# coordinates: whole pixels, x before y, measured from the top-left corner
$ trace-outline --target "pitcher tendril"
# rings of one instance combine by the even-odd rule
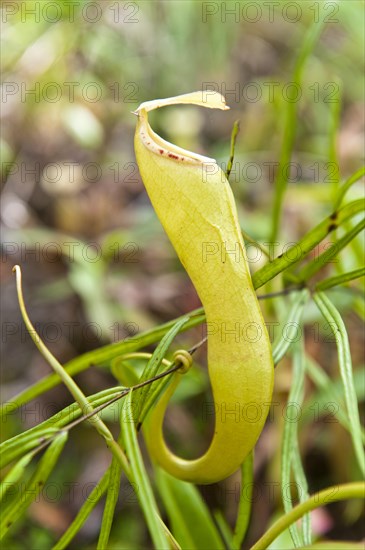
[[[208,327],[216,327],[208,335],[208,368],[216,412],[214,436],[206,453],[194,460],[185,460],[172,453],[166,444],[163,434],[163,421],[168,403],[182,376],[182,372],[176,372],[170,385],[149,415],[145,433],[150,455],[160,466],[177,478],[196,483],[212,483],[222,480],[237,470],[256,442],[263,428],[270,405],[273,386],[273,363],[270,342],[251,279],[233,195],[225,174],[213,159],[183,149],[162,139],[153,131],[148,122],[148,112],[156,108],[183,103],[224,110],[228,109],[222,95],[211,91],[193,93],[166,99],[142,103],[136,112],[138,119],[135,137],[135,153],[141,176],[153,206],[181,262],[191,279],[204,306]],[[252,418],[243,413],[248,404],[255,407],[256,417]],[[250,330],[256,332],[256,339],[250,334]],[[232,411],[239,411],[239,420]],[[235,330],[238,326],[239,339]]]

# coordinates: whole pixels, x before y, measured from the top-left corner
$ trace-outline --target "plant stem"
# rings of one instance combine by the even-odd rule
[[[329,503],[354,498],[363,498],[365,495],[365,482],[356,482],[354,483],[344,484],[336,486],[332,486],[312,495],[307,501],[299,504],[288,513],[283,516],[273,524],[259,540],[252,546],[250,550],[264,550],[286,529],[292,524],[304,515],[312,510]]]

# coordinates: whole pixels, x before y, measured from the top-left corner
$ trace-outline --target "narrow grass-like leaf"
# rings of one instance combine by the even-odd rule
[[[290,418],[292,406],[301,406],[303,398],[304,384],[304,364],[303,355],[301,347],[297,344],[295,347],[293,355],[293,372],[290,392],[288,398],[287,411],[284,426],[281,458],[282,456],[281,467],[281,484],[282,500],[285,513],[290,512],[293,507],[290,493],[291,481],[291,473],[293,462],[293,455],[297,454],[295,461],[301,465],[298,448],[297,423],[297,409],[294,410],[294,418]],[[297,548],[304,545],[304,539],[296,524],[292,524],[289,528],[294,545]],[[299,484],[299,494],[302,495],[303,489]],[[300,479],[305,476],[299,474]]]
[[[308,483],[305,474],[300,453],[298,435],[298,422],[296,421],[294,425],[292,442],[293,446],[292,451],[292,462],[291,467],[294,474],[294,478],[297,485],[300,489],[299,494],[299,501],[303,502],[309,498]],[[303,343],[303,340],[301,340],[294,351],[294,362],[297,362],[298,366],[296,370],[300,372],[298,378],[302,379],[295,383],[293,402],[298,398],[298,404],[301,408],[303,404],[305,369],[305,355]],[[309,514],[303,515],[302,525],[302,529],[304,544],[311,544],[312,540],[311,531],[311,519]]]
[[[297,437],[295,444],[293,448],[292,457],[292,469],[294,473],[294,477],[296,484],[300,489],[299,496],[299,502],[305,502],[309,498],[308,483],[305,474],[302,461],[301,459],[298,439]],[[312,539],[311,526],[311,519],[309,514],[305,514],[302,519],[302,525],[303,539],[305,544],[310,544]]]
[[[249,524],[251,514],[252,502],[253,480],[253,468],[254,462],[253,457],[254,451],[251,451],[241,466],[241,489],[237,515],[236,525],[235,526],[232,545],[233,549],[240,549],[245,538]]]
[[[353,240],[365,227],[365,218],[360,221],[342,237],[333,243],[333,245],[315,259],[310,261],[307,265],[302,268],[300,272],[300,277],[302,281],[306,281],[309,279],[323,267],[329,263],[333,258],[337,256],[339,252]]]
[[[331,277],[323,281],[319,282],[316,286],[316,291],[323,291],[336,286],[344,284],[350,281],[355,280],[364,276],[365,276],[365,267],[361,267],[361,268],[341,274],[341,275]]]
[[[43,455],[38,465],[36,470],[27,484],[24,490],[19,490],[12,500],[11,504],[1,518],[0,531],[0,539],[2,539],[11,527],[25,512],[29,506],[36,498],[43,488],[46,481],[53,470],[67,440],[68,435],[67,432],[61,432],[52,442]]]
[[[357,398],[353,378],[351,356],[346,328],[340,314],[330,300],[322,291],[314,295],[314,300],[322,314],[328,323],[335,337],[338,353],[339,366],[344,388],[345,400],[351,428],[351,435],[358,464],[362,473],[365,474],[365,456],[362,444],[362,432],[358,408]]]
[[[293,298],[288,317],[284,322],[285,330],[289,327],[293,327],[296,329],[300,324],[300,323],[304,308],[308,300],[309,294],[307,290],[303,290],[293,297]],[[297,339],[297,335],[296,331],[292,339],[289,332],[286,330],[285,331],[281,331],[281,335],[273,344],[273,360],[275,365],[277,365],[287,352],[289,348]]]
[[[165,388],[171,381],[171,376],[167,376],[162,378],[154,383],[140,412],[138,419],[138,429],[142,425],[148,413]],[[172,365],[166,369],[166,371],[172,369]]]
[[[11,469],[0,483],[0,502],[3,500],[6,494],[10,487],[15,485],[23,475],[26,467],[32,459],[34,455],[33,453],[28,453],[21,458]],[[1,512],[4,513],[4,510]]]
[[[118,499],[120,487],[120,483],[122,472],[122,468],[120,463],[114,456],[110,468],[109,480],[106,501],[104,509],[100,532],[97,546],[97,550],[102,550],[108,547],[109,538],[114,516],[115,509]]]
[[[159,514],[151,486],[143,462],[141,453],[138,444],[134,421],[133,420],[132,399],[133,392],[130,392],[126,398],[122,411],[121,420],[121,427],[126,450],[131,466],[131,475],[138,488],[137,494],[152,539],[156,549],[160,550],[169,548],[169,543],[165,531],[162,527],[158,518]]]
[[[342,94],[342,82],[339,78],[335,78],[334,84],[336,85],[338,93],[334,99],[330,104],[330,122],[328,134],[328,156],[329,166],[334,167],[331,177],[332,195],[335,201],[338,190],[340,179],[339,166],[339,162],[337,150],[338,137],[338,133],[341,120]]]
[[[45,441],[50,440],[56,436],[59,432],[58,428],[50,428],[50,427],[43,430],[35,430],[30,433],[26,432],[6,441],[1,445],[0,454],[0,465],[2,469],[9,464],[9,463],[33,449],[44,443]]]
[[[170,544],[171,550],[182,550],[180,545],[172,534],[167,527],[160,516],[156,516],[162,528],[166,535],[167,539],[168,539]]]
[[[358,181],[363,177],[365,176],[365,166],[364,166],[348,178],[338,191],[337,197],[335,203],[335,209],[338,209],[342,202],[346,193],[351,187],[354,184]]]
[[[231,172],[233,164],[235,152],[235,147],[237,138],[240,128],[240,121],[237,119],[234,123],[231,134],[230,149],[230,156],[227,164],[226,175],[227,179],[229,179],[229,176]]]
[[[219,532],[224,542],[226,548],[230,549],[233,548],[233,535],[232,530],[225,517],[220,509],[215,509],[213,512],[213,516]]]
[[[213,522],[212,518],[208,509],[199,492],[193,484],[176,479],[160,468],[156,468],[156,480],[157,486],[165,507],[171,526],[171,530],[183,549],[199,550],[203,548],[213,548],[217,550],[224,550],[225,546],[217,529]]]
[[[276,258],[271,262],[268,263],[255,273],[252,277],[253,284],[256,289],[260,287],[291,266],[296,264],[305,258],[310,251],[312,250],[336,228],[365,209],[365,201],[363,198],[353,201],[334,213],[327,217],[282,255]],[[337,225],[333,225],[335,220]]]
[[[60,539],[54,546],[52,550],[63,550],[68,547],[70,543],[83,526],[85,522],[97,504],[108,488],[110,472],[110,468],[109,467],[85,501],[74,520],[67,530]]]

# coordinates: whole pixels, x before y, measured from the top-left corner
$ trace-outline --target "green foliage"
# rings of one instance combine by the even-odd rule
[[[86,399],[72,380],[71,389],[79,401],[40,425],[3,443],[1,453],[3,467],[18,459],[3,481],[2,497],[6,499],[6,491],[10,483],[16,483],[24,476],[26,468],[35,454],[50,444],[28,486],[35,487],[39,481],[47,478],[54,466],[66,440],[68,430],[83,418],[94,419],[101,408],[109,406],[117,399],[126,396],[121,416],[122,433],[111,465],[95,489],[95,498],[87,501],[70,527],[54,548],[65,548],[78,532],[103,494],[107,494],[98,547],[103,548],[108,545],[123,467],[130,481],[138,487],[137,495],[156,548],[166,547],[201,548],[202,540],[210,540],[213,548],[225,547],[198,492],[191,485],[174,479],[159,470],[156,481],[172,527],[172,535],[161,520],[139,447],[135,430],[135,422],[143,420],[146,406],[150,407],[168,377],[159,379],[157,388],[151,391],[152,385],[142,386],[142,397],[138,402],[138,413],[131,407],[132,392],[120,387],[105,390]],[[351,434],[359,466],[363,470],[362,430],[359,422],[357,399],[353,378],[346,330],[340,315],[322,291],[314,295],[315,302],[334,332],[338,346],[340,364],[347,410],[340,413],[343,425]],[[278,529],[282,529],[281,525],[289,525],[296,548],[310,543],[311,536],[308,516],[304,514],[303,534],[299,533],[292,520],[302,515],[293,516],[293,512],[312,509],[323,501],[315,495],[309,498],[307,484],[299,452],[297,426],[289,420],[284,430],[282,453],[282,486],[284,491],[290,482],[290,472],[292,468],[296,483],[301,488],[300,497],[301,504],[293,509],[287,498],[287,490],[283,498],[285,515]],[[124,358],[121,352],[140,349],[146,343],[162,338],[142,372],[139,383],[144,383],[156,376],[160,369],[168,348],[178,333],[203,321],[204,317],[200,310],[190,316],[186,316],[139,337],[119,344],[110,345],[87,355],[94,363],[101,359],[101,364],[116,357]],[[302,404],[303,394],[305,357],[302,346],[296,345],[293,349],[294,365],[293,384],[287,401]],[[232,548],[240,547],[249,523],[250,511],[249,501],[242,499],[240,503],[235,533],[232,539]],[[25,512],[33,499],[12,498],[5,503],[5,518],[1,528],[3,537],[10,526],[9,517],[16,518]],[[18,287],[23,315],[41,352],[56,366],[58,375],[68,385],[70,376],[46,349],[36,334],[26,312],[18,277]],[[301,290],[294,298],[286,321],[288,325],[300,325],[304,307],[308,300],[308,290]],[[316,286],[328,288],[353,280],[363,275],[363,268],[351,273],[329,278]],[[291,347],[289,338],[281,337],[274,343],[273,354],[275,365],[282,359]],[[44,390],[44,382],[40,382],[14,403],[16,408]],[[248,459],[242,466],[242,480],[247,484],[252,477],[252,460]],[[85,359],[81,357],[73,361],[73,374],[86,367]],[[321,373],[311,367],[314,378],[322,388],[326,383]],[[264,282],[271,280],[271,272],[264,266],[261,270],[266,278],[260,280]],[[347,487],[346,498],[358,495],[358,484],[352,493]],[[125,464],[121,447],[122,442],[125,447],[129,463]],[[110,444],[110,431],[102,428],[102,434]],[[198,528],[194,530],[194,520],[200,517]],[[6,406],[3,410],[5,417],[9,410]],[[50,384],[58,383],[54,377]],[[188,513],[185,505],[189,501]],[[255,280],[260,279],[257,271]]]
[[[362,14],[355,2],[341,3],[339,33],[323,20],[330,15],[327,10],[313,25],[313,12],[307,11],[289,38],[289,52],[269,81],[292,82],[306,90],[300,102],[267,101],[258,112],[249,110],[239,135],[235,124],[229,150],[228,133],[217,134],[216,157],[230,157],[231,180],[234,174],[234,159],[258,158],[256,149],[272,149],[279,162],[273,188],[265,188],[257,200],[253,183],[231,181],[237,197],[245,198],[241,217],[245,239],[266,257],[252,275],[254,287],[270,294],[263,304],[268,320],[277,322],[274,303],[279,303],[283,313],[280,326],[298,329],[291,336],[279,329],[273,343],[273,356],[278,374],[290,367],[292,384],[283,399],[288,406],[295,401],[302,409],[301,421],[276,426],[270,444],[281,446],[280,473],[283,498],[275,507],[279,517],[251,549],[266,548],[290,529],[290,547],[360,549],[355,542],[318,541],[309,520],[311,511],[334,501],[364,498],[364,485],[356,481],[364,472],[364,430],[360,423],[359,403],[364,401],[364,368],[351,357],[351,319],[364,315],[361,256],[365,203],[358,183],[365,173],[355,152],[340,168],[336,145],[343,122],[341,113],[345,105],[360,102],[362,91],[356,67],[361,58]],[[170,379],[169,375],[147,382],[170,368],[169,352],[178,348],[175,338],[187,338],[187,331],[204,324],[205,316],[201,308],[165,323],[153,325],[151,318],[140,313],[142,332],[78,355],[62,365],[42,342],[29,319],[19,291],[22,315],[36,345],[55,372],[37,381],[1,406],[3,426],[11,425],[12,434],[0,445],[0,458],[3,475],[0,490],[2,513],[0,533],[5,547],[16,548],[23,544],[17,536],[48,478],[62,470],[60,458],[66,443],[82,423],[97,430],[94,446],[109,446],[111,462],[67,529],[53,545],[56,550],[71,547],[95,508],[103,508],[97,548],[120,548],[118,535],[128,529],[128,515],[120,511],[121,483],[128,481],[134,489],[143,520],[154,548],[239,548],[252,538],[250,527],[263,522],[260,516],[257,520],[253,493],[254,457],[248,457],[241,469],[241,489],[233,517],[225,518],[226,509],[210,511],[198,488],[175,479],[148,464],[136,428]],[[22,22],[20,12],[14,16],[12,32],[5,37],[11,43],[3,55],[3,68],[8,80],[26,79],[30,87],[38,82],[41,88],[51,82],[78,81],[81,86],[91,81],[99,84],[106,98],[104,106],[87,104],[78,89],[73,105],[63,97],[59,103],[30,100],[20,108],[14,120],[28,121],[29,141],[36,143],[50,120],[60,120],[46,140],[63,133],[80,156],[97,157],[104,170],[114,163],[129,160],[126,151],[131,144],[109,141],[114,134],[123,134],[134,125],[130,112],[140,100],[173,95],[192,90],[218,73],[237,81],[238,68],[228,64],[233,52],[250,51],[251,41],[265,48],[267,27],[256,36],[242,31],[243,25],[223,24],[212,17],[204,26],[195,16],[197,3],[189,0],[177,3],[136,2],[143,19],[146,41],[137,39],[132,26],[102,22],[97,31],[82,24],[82,3],[75,3],[76,26],[69,22],[69,2],[62,2],[62,17],[58,24]],[[115,319],[129,319],[132,310],[115,304],[107,291],[128,276],[126,270],[113,271],[111,243],[143,242],[146,249],[164,237],[151,216],[142,212],[133,229],[110,230],[100,235],[101,261],[90,263],[77,251],[88,242],[74,235],[83,233],[77,228],[50,230],[41,226],[7,230],[7,240],[31,244],[58,243],[68,274],[38,291],[45,301],[77,295],[89,320],[96,320],[106,331]],[[315,406],[321,420],[329,414],[328,403],[337,404],[334,414],[348,443],[346,454],[351,482],[313,491],[305,468],[301,436],[309,431]],[[63,383],[76,401],[25,432],[10,421],[23,406]],[[317,180],[291,183],[283,167],[303,153],[312,162],[322,161],[337,164],[334,180],[319,185]],[[339,369],[338,379],[305,345],[309,319],[330,331]],[[287,203],[296,213],[308,210],[308,225],[299,222],[300,239],[280,256],[270,255],[265,240],[293,240],[284,215]],[[76,374],[90,373],[93,366],[115,377],[117,385],[87,395],[75,380]],[[336,103],[309,101],[310,74],[319,81],[330,80],[337,84]],[[21,146],[13,145],[12,137],[1,139],[5,179],[11,172]],[[26,61],[31,47],[50,54],[37,74]],[[112,101],[116,75],[122,75],[119,93],[131,95],[131,102]],[[175,118],[172,124],[160,123],[173,140],[180,132]],[[292,478],[300,489],[297,505],[286,489]],[[143,536],[135,532],[126,536],[125,549]],[[175,39],[167,42],[159,22],[167,25]],[[35,528],[26,543],[37,545],[40,539]],[[357,507],[348,505],[346,518],[356,517]],[[341,37],[341,51],[327,47]],[[275,38],[279,42],[278,58],[283,52],[280,31]],[[151,346],[156,346],[148,358],[140,353]],[[133,373],[127,382],[126,355]],[[76,254],[70,261],[70,247],[64,243],[73,243]],[[133,87],[136,81],[140,85],[138,102]],[[141,267],[127,264],[133,275]],[[143,364],[140,374],[135,368],[136,359]],[[138,410],[130,409],[137,395]],[[326,438],[331,426],[323,422]],[[208,141],[203,145],[212,151],[214,146]],[[189,140],[197,140],[194,127]],[[232,121],[243,113],[237,108]],[[128,386],[144,383],[132,391]],[[17,72],[29,65],[28,73]],[[272,296],[283,291],[285,298]]]
[[[295,420],[297,412],[297,406],[301,407],[303,400],[304,386],[305,360],[303,346],[300,344],[295,346],[293,353],[293,376],[291,388],[288,399],[288,404],[295,404],[294,411],[288,414],[285,422],[282,445],[281,479],[282,497],[285,511],[287,515],[293,508],[291,494],[288,495],[288,488],[290,488],[291,471],[293,471],[295,482],[299,490],[301,503],[308,499],[308,486],[303,467],[300,455],[298,437],[298,426]],[[296,547],[311,543],[310,516],[306,514],[303,518],[302,530],[300,533],[295,523],[289,527],[291,536]]]
[[[54,550],[61,550],[65,549],[80,530],[97,504],[100,499],[107,490],[109,486],[110,473],[110,469],[108,469],[94,488],[88,498],[83,505],[72,523],[67,530],[54,546]]]
[[[237,519],[235,527],[235,530],[232,542],[232,549],[240,548],[245,538],[249,525],[251,513],[253,478],[254,474],[253,469],[253,452],[251,452],[241,466],[241,473],[242,487],[248,487],[249,491],[245,495],[242,490],[238,507]]]
[[[6,535],[9,530],[25,512],[30,505],[36,498],[44,486],[49,476],[55,467],[65,444],[68,436],[67,432],[60,431],[54,438],[42,457],[35,471],[26,484],[24,491],[17,491],[9,496],[9,500],[3,504],[0,528],[0,536],[1,540]],[[18,478],[19,469],[23,469],[25,465],[23,459],[20,466],[18,465],[18,471],[16,475],[12,475],[9,477]],[[14,486],[20,487],[19,483]],[[4,483],[10,483],[9,480]]]
[[[157,489],[160,494],[170,522],[172,533],[182,548],[190,548],[196,550],[206,547],[224,550],[225,546],[213,522],[208,509],[204,501],[196,487],[192,484],[177,479],[171,476],[160,468],[156,468],[156,479]]]
[[[169,548],[169,542],[164,529],[162,521],[159,521],[159,513],[151,485],[143,461],[137,438],[133,417],[132,398],[132,391],[126,396],[126,401],[121,418],[122,436],[131,466],[131,473],[132,479],[138,488],[137,495],[147,523],[153,542],[156,548]]]
[[[320,292],[313,297],[322,314],[327,321],[335,337],[338,350],[338,358],[341,376],[343,384],[346,405],[348,416],[350,420],[350,431],[359,467],[364,476],[365,470],[365,456],[362,441],[362,431],[354,382],[353,378],[352,363],[347,331],[340,314],[325,294]]]

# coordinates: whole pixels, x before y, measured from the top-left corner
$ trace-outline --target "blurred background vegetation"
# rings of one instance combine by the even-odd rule
[[[231,109],[225,113],[189,107],[167,109],[150,115],[155,130],[171,141],[227,164],[231,129],[235,120],[242,122],[231,180],[243,229],[256,239],[267,244],[270,236],[274,171],[280,156],[288,101],[296,105],[294,151],[280,235],[272,255],[278,255],[286,243],[294,242],[331,211],[331,189],[363,165],[364,97],[363,85],[364,9],[363,2],[257,2],[141,1],[2,2],[2,266],[2,388],[4,401],[49,373],[49,368],[33,345],[21,321],[11,269],[15,263],[22,265],[25,297],[30,314],[46,344],[61,362],[108,342],[119,340],[199,307],[199,300],[153,212],[140,179],[133,152],[134,116],[131,112],[143,101],[204,89],[214,89],[224,94]],[[84,426],[72,431],[63,461],[52,478],[62,492],[43,496],[10,541],[13,548],[48,548],[66,528],[111,458],[93,431]],[[357,476],[348,435],[339,424],[318,419],[313,405],[312,423],[302,426],[302,452],[311,492]],[[256,452],[257,497],[249,539],[256,540],[271,514],[280,509],[279,472],[281,414],[269,423]],[[210,436],[199,416],[201,393],[207,389],[204,348],[198,355],[193,382],[182,389],[166,424],[183,450],[189,447],[192,455],[205,449]],[[133,492],[125,483],[117,509],[121,519],[115,523],[110,548],[147,547],[146,529]],[[317,533],[337,538],[361,537],[359,506],[338,504],[313,514]],[[36,424],[72,401],[62,386],[30,404],[2,428],[4,438]],[[332,378],[338,377],[335,346],[316,312],[309,309],[306,345],[311,356],[325,367]],[[343,309],[351,340],[354,365],[362,365],[364,339],[359,298],[344,290],[333,293]],[[238,478],[233,477],[218,485],[204,488],[203,495],[212,509],[220,509],[231,522],[235,515]],[[324,27],[305,65],[297,101],[292,101],[293,68],[307,30],[318,18]],[[93,368],[77,378],[87,395],[116,383],[106,371]],[[102,508],[97,507],[73,547],[92,547],[97,536]],[[284,359],[277,371],[275,400],[283,406],[290,386],[290,363]],[[186,347],[201,339],[201,327],[179,338]],[[343,256],[344,268],[355,268],[356,252]],[[254,272],[265,261],[254,254],[250,265]],[[361,184],[351,190],[354,197],[361,195]],[[266,306],[265,315],[269,322],[274,311]],[[189,408],[181,403],[182,397],[189,397]],[[336,273],[335,262],[325,269]]]

